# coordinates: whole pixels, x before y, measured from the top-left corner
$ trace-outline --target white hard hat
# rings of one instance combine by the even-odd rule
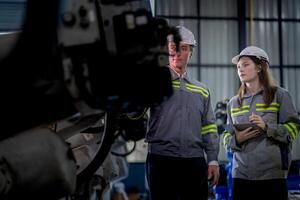
[[[183,43],[188,44],[193,46],[197,46],[197,43],[195,39],[194,35],[190,30],[183,26],[176,26],[176,27],[178,30],[181,37],[181,43]],[[168,36],[168,41],[173,41],[173,37],[170,35],[171,37]]]
[[[266,52],[262,49],[258,47],[254,46],[249,46],[247,47],[241,51],[239,55],[236,55],[236,56],[232,58],[232,63],[237,64],[240,58],[240,57],[245,56],[254,56],[261,60],[264,60],[268,62],[269,64],[269,58]]]

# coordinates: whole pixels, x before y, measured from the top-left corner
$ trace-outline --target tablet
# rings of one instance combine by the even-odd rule
[[[264,131],[260,128],[260,127],[253,123],[241,123],[237,124],[233,124],[233,125],[238,131],[242,131],[250,127],[252,127],[252,130],[256,129],[262,132]]]

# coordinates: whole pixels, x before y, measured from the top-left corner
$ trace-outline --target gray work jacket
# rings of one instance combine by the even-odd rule
[[[149,152],[161,155],[186,158],[199,157],[203,157],[207,156],[207,162],[213,161],[217,161],[219,149],[219,137],[217,131],[217,127],[215,123],[215,117],[211,107],[209,91],[203,84],[195,80],[189,78],[186,74],[182,77],[179,77],[175,72],[170,69],[172,76],[173,90],[173,95],[168,99],[159,105],[150,108],[150,117],[148,123],[148,130],[146,136],[146,140],[149,144]]]
[[[288,91],[282,88],[278,87],[273,100],[269,107],[265,106],[262,95],[262,90],[253,95],[247,91],[243,98],[243,102],[241,108],[238,104],[238,96],[235,96],[229,101],[227,109],[228,115],[228,124],[249,123],[249,117],[253,112],[256,114],[261,116],[267,125],[267,131],[261,135],[238,145],[235,139],[233,130],[225,132],[223,138],[224,143],[228,149],[233,151],[233,165],[232,174],[233,178],[239,178],[251,180],[264,180],[271,179],[286,178],[291,160],[291,148],[292,142],[296,137],[299,131],[300,126],[299,117]]]

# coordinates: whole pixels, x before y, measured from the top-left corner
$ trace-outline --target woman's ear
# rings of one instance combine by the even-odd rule
[[[258,65],[258,70],[257,71],[258,73],[261,72],[262,67],[260,66],[262,65]]]

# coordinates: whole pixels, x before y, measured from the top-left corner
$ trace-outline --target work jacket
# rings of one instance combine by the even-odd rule
[[[146,140],[149,144],[149,152],[160,155],[186,158],[199,157],[206,157],[208,162],[217,160],[219,148],[219,137],[217,131],[217,127],[215,123],[215,117],[211,107],[210,94],[207,88],[201,83],[195,80],[191,79],[185,74],[181,77],[177,75],[174,71],[170,69],[172,77],[172,82],[174,91],[171,97],[160,104],[150,108],[150,116],[148,126],[148,131],[146,135]]]
[[[267,108],[264,102],[262,94],[264,90],[259,90],[256,94],[252,95],[249,91],[246,92],[242,100],[242,105],[238,106],[238,96],[234,96],[229,102],[227,108],[227,112],[228,116],[227,121],[228,125],[223,137],[223,141],[228,150],[233,151],[232,177],[251,180],[261,180],[285,178],[286,179],[291,160],[291,152],[292,142],[296,137],[300,129],[299,117],[288,91],[278,86],[275,96],[271,104]],[[246,141],[240,144],[237,144],[234,134],[234,130],[230,125],[242,123],[249,123],[249,116],[253,113],[261,116],[267,125],[267,130],[259,136]]]

